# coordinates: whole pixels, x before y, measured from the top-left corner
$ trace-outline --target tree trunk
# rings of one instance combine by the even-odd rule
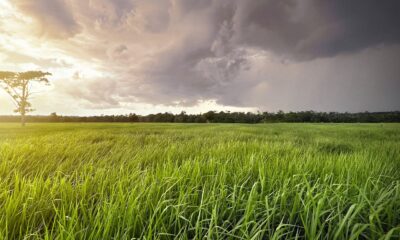
[[[25,82],[22,89],[22,98],[20,104],[21,123],[21,126],[24,127],[25,127],[26,123],[25,115],[26,113],[26,109],[27,93],[26,89],[27,83],[28,82]]]
[[[26,123],[25,112],[21,112],[21,126],[24,127],[25,127]]]

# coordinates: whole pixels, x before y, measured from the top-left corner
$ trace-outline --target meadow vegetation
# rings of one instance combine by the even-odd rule
[[[23,129],[16,124],[1,123],[0,131],[0,239],[233,239],[400,239],[400,124],[293,124],[288,123],[247,125],[243,124],[189,124],[131,123],[107,124],[103,123],[83,124],[74,123],[30,124]]]

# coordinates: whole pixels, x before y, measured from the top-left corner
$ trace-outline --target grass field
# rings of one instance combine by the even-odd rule
[[[0,239],[199,239],[203,238],[218,239],[400,239],[400,124],[260,124],[256,125],[202,124],[143,124],[29,124],[24,130],[16,124],[0,124]]]

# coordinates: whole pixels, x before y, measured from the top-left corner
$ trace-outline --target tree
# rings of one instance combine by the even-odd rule
[[[51,120],[49,121],[56,122],[57,122],[58,118],[58,116],[56,112],[52,112],[54,113],[51,113],[49,119]]]
[[[25,117],[27,113],[33,111],[29,99],[32,93],[31,91],[33,86],[33,82],[42,83],[48,85],[49,81],[46,77],[52,74],[48,72],[36,71],[28,71],[26,72],[0,72],[0,84],[4,89],[12,98],[17,108],[15,112],[19,113],[21,117],[21,125],[25,127]]]

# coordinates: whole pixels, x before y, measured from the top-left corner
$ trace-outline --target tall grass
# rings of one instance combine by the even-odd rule
[[[1,124],[0,132],[0,239],[259,239],[400,239],[400,124],[287,124],[241,125],[205,124],[201,125],[165,124],[35,124],[23,129],[13,124]]]

